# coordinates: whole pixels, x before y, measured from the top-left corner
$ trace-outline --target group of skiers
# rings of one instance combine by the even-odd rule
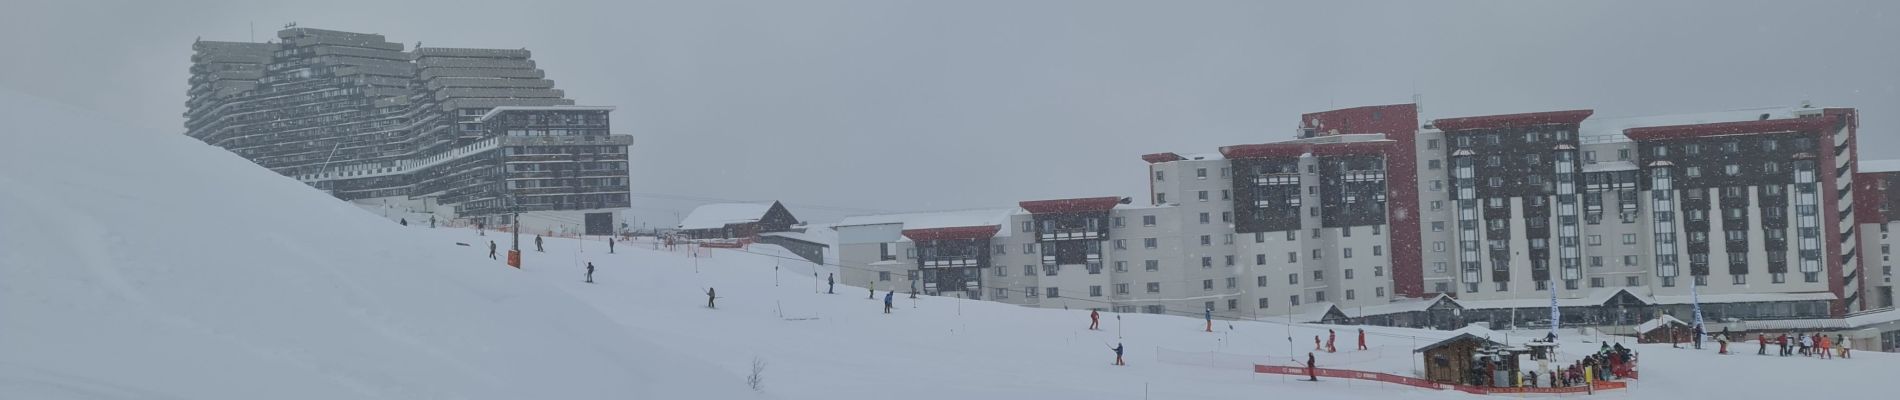
[[[1336,333],[1333,329],[1328,329],[1328,333],[1322,345],[1321,337],[1315,335],[1315,351],[1323,351],[1329,353],[1333,353],[1337,351],[1335,344]],[[1365,331],[1359,328],[1357,338],[1358,342],[1357,350],[1368,350]]]
[[[1820,333],[1809,334],[1803,333],[1797,333],[1792,336],[1785,333],[1771,339],[1762,334],[1758,334],[1757,340],[1759,344],[1758,355],[1766,355],[1767,346],[1771,341],[1778,346],[1778,355],[1784,357],[1796,354],[1806,357],[1817,357],[1823,359],[1838,358],[1851,358],[1851,351],[1852,339],[1838,334],[1832,338]]]

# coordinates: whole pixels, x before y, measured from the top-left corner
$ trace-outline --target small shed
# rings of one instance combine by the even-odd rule
[[[1479,358],[1488,356],[1489,350],[1504,347],[1501,343],[1461,330],[1453,337],[1415,349],[1414,353],[1422,353],[1426,374],[1425,378],[1434,382],[1453,384],[1470,384],[1470,376],[1474,366],[1479,365]]]
[[[1656,318],[1642,323],[1636,326],[1635,330],[1639,343],[1663,343],[1672,342],[1671,335],[1681,332],[1687,332],[1691,329],[1688,324],[1669,315],[1664,314]]]

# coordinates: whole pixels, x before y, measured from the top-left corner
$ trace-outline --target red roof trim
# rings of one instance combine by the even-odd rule
[[[1276,144],[1255,144],[1224,146],[1219,149],[1224,157],[1231,159],[1242,158],[1267,158],[1296,157],[1308,151],[1309,144],[1303,143],[1280,143]]]
[[[1184,160],[1185,158],[1175,153],[1169,152],[1164,153],[1158,153],[1148,154],[1141,156],[1143,160],[1151,164]]]
[[[1593,114],[1593,110],[1579,110],[1557,111],[1466,117],[1439,119],[1433,121],[1434,127],[1446,132],[1468,130],[1504,128],[1556,124],[1578,124]]]
[[[907,229],[902,231],[902,235],[914,241],[969,239],[984,239],[992,237],[1001,230],[999,225],[954,227],[921,229]]]
[[[1378,154],[1383,155],[1397,148],[1396,142],[1388,141],[1376,141],[1372,142],[1358,142],[1316,145],[1312,149],[1312,153],[1317,156],[1360,155]]]
[[[1122,201],[1120,197],[1094,197],[1092,198],[1083,198],[1025,201],[1019,202],[1019,206],[1033,214],[1088,212],[1098,212],[1111,210]]]
[[[1819,117],[1731,122],[1685,125],[1631,128],[1625,130],[1624,134],[1633,140],[1653,140],[1725,135],[1788,132],[1820,131],[1837,121],[1833,115]]]

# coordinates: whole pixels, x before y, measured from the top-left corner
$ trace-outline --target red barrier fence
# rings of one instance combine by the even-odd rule
[[[1463,385],[1443,384],[1420,378],[1373,372],[1337,369],[1317,368],[1314,375],[1321,377],[1375,381],[1436,390],[1457,390],[1468,393],[1479,394],[1569,394],[1590,392],[1589,388],[1583,387],[1542,388],[1536,387],[1483,387]],[[1256,364],[1254,368],[1256,373],[1301,376],[1307,376],[1306,367],[1260,365]],[[1599,381],[1594,384],[1595,390],[1618,390],[1627,388],[1627,383],[1614,381]]]

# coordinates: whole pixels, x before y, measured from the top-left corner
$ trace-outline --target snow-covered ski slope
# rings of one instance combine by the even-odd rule
[[[1412,374],[1419,362],[1410,349],[1449,333],[1374,327],[1369,351],[1354,351],[1356,327],[1220,321],[1209,334],[1197,317],[1104,314],[1101,331],[1087,331],[1087,310],[1032,309],[985,302],[899,295],[889,316],[859,287],[838,286],[837,294],[820,294],[828,267],[816,266],[762,244],[739,250],[704,250],[705,257],[655,250],[651,243],[622,243],[611,256],[601,240],[547,239],[544,254],[524,238],[526,269],[514,270],[486,257],[487,240],[508,248],[507,236],[470,230],[403,227],[165,129],[129,129],[95,121],[93,115],[0,92],[0,111],[17,124],[0,136],[18,150],[0,160],[0,317],[0,399],[505,398],[591,399],[760,398],[831,399],[1036,399],[1469,398],[1473,395],[1340,380],[1311,382],[1251,373],[1245,364],[1303,362],[1314,336],[1336,328],[1340,353],[1318,355],[1322,367]],[[1757,357],[1748,343],[1735,356],[1640,344],[1644,379],[1610,398],[1796,398],[1818,394],[1890,397],[1900,360],[1887,354],[1859,353],[1851,360]],[[754,359],[765,361],[763,394],[749,392],[744,383]],[[1114,367],[1108,345],[1126,343],[1128,367]],[[1565,349],[1582,353],[1598,346],[1572,332]],[[719,309],[705,308],[705,287],[718,289]],[[595,284],[582,283],[584,261],[596,265]]]

